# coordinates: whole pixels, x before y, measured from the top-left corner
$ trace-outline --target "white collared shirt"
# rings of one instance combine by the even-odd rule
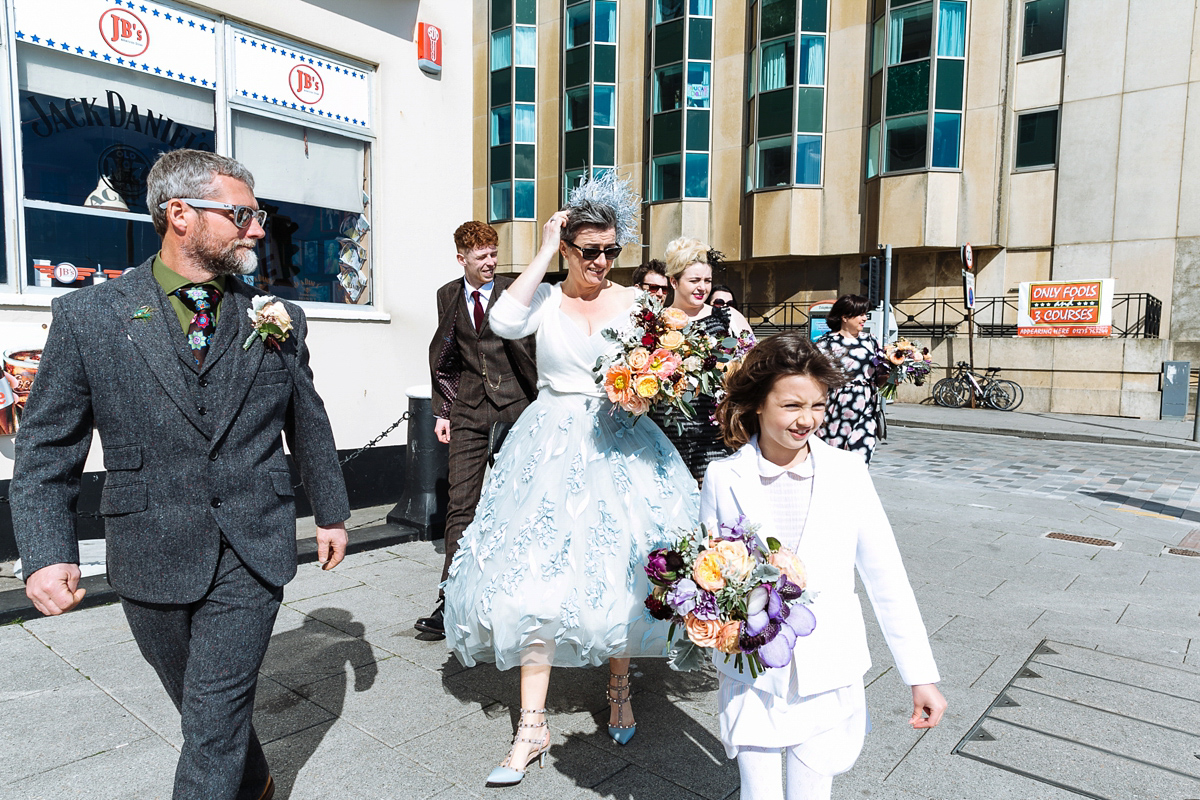
[[[490,300],[490,296],[494,288],[494,280],[485,284],[477,290],[467,281],[465,276],[463,280],[464,287],[464,291],[467,307],[473,316],[474,310],[474,301],[472,294],[476,291],[480,292],[480,301],[482,304],[482,310],[486,313]]]
[[[769,461],[763,456],[756,437],[754,443],[757,455],[758,471],[762,487],[767,496],[773,527],[783,545],[794,552],[798,546],[811,503],[814,470],[811,450],[804,461],[790,468],[781,467]]]

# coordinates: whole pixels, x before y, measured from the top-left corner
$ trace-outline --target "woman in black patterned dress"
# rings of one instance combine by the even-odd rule
[[[830,330],[814,343],[846,374],[847,382],[843,387],[830,393],[824,421],[818,435],[824,442],[845,450],[861,454],[869,465],[877,441],[876,398],[877,375],[882,372],[876,368],[876,357],[880,352],[873,336],[863,333],[869,308],[867,298],[853,294],[840,297],[833,305],[827,317]]]
[[[745,317],[735,309],[724,307],[716,308],[706,302],[712,288],[713,267],[720,255],[696,239],[683,237],[669,242],[666,253],[666,274],[675,295],[671,305],[687,314],[691,322],[718,340],[752,331]],[[701,481],[709,462],[730,453],[721,442],[719,428],[714,418],[716,403],[712,397],[698,394],[691,403],[696,413],[690,420],[676,412],[668,415],[655,408],[650,415],[660,426],[677,449],[697,482]]]

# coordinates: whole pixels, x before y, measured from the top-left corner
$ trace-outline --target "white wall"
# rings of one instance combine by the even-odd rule
[[[317,386],[327,405],[339,448],[360,447],[388,426],[407,408],[406,387],[428,383],[427,347],[435,326],[435,290],[462,271],[455,262],[451,233],[471,215],[471,3],[467,0],[338,0],[216,0],[196,4],[205,10],[377,66],[376,129],[372,183],[372,256],[375,261],[374,309],[385,319],[354,320],[323,318],[319,310],[310,310],[309,342]],[[43,342],[50,309],[0,306],[0,341],[4,348]],[[443,73],[433,78],[418,70],[414,20],[439,26],[443,33]],[[12,476],[12,437],[0,437],[0,480]],[[93,448],[86,470],[102,470],[98,448]],[[382,444],[403,444],[406,438],[403,425]]]

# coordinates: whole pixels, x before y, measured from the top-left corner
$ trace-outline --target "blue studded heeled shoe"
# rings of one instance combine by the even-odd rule
[[[610,681],[615,680],[615,685],[610,682],[608,686],[607,697],[609,703],[617,707],[617,725],[608,724],[608,732],[613,741],[622,746],[628,743],[632,738],[636,730],[636,722],[629,725],[623,725],[623,708],[630,703],[631,693],[628,674],[622,674],[610,673]]]
[[[519,784],[525,776],[525,771],[529,764],[537,759],[540,768],[544,768],[547,753],[550,747],[550,740],[547,723],[544,716],[547,711],[543,709],[520,709],[520,717],[517,734],[514,736],[513,749],[519,741],[537,746],[528,755],[522,768],[518,769],[512,765],[512,748],[502,765],[491,770],[486,783],[491,786],[509,786]],[[524,737],[521,729],[532,730],[544,729],[545,734],[536,739]],[[543,714],[543,720],[538,723],[526,723],[526,715]]]

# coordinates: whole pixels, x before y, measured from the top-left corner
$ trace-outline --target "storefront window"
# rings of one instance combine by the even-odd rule
[[[146,178],[160,154],[180,147],[223,153],[239,159],[255,174],[258,202],[271,216],[259,248],[260,270],[245,279],[274,294],[303,302],[370,303],[370,243],[371,73],[367,69],[172,5],[146,0],[145,5],[96,9],[96,17],[80,16],[75,3],[64,0],[11,0],[15,23],[9,36],[15,53],[17,96],[12,100],[19,123],[17,168],[24,184],[17,210],[24,232],[19,283],[35,292],[71,289],[111,280],[154,255],[160,245],[146,203]],[[520,104],[499,135],[522,142],[531,124]],[[528,59],[529,42],[520,29],[514,51],[518,66]],[[227,119],[217,119],[218,88],[230,106]],[[224,60],[217,58],[221,40],[230,44]],[[217,138],[226,129],[233,132],[228,141]]]
[[[115,277],[153,255],[159,247],[145,201],[147,172],[160,153],[181,147],[214,150],[214,93],[102,63],[90,63],[84,71],[77,57],[21,43],[17,46],[20,119],[27,255],[25,277],[28,286],[77,288]]]
[[[247,166],[255,176],[255,192],[261,208],[269,212],[265,238],[258,245],[259,269],[252,279],[259,288],[286,299],[320,302],[358,302],[369,279],[370,229],[365,213],[364,188],[368,183],[365,166],[369,162],[366,143],[328,132],[236,111],[233,116],[234,157]]]

